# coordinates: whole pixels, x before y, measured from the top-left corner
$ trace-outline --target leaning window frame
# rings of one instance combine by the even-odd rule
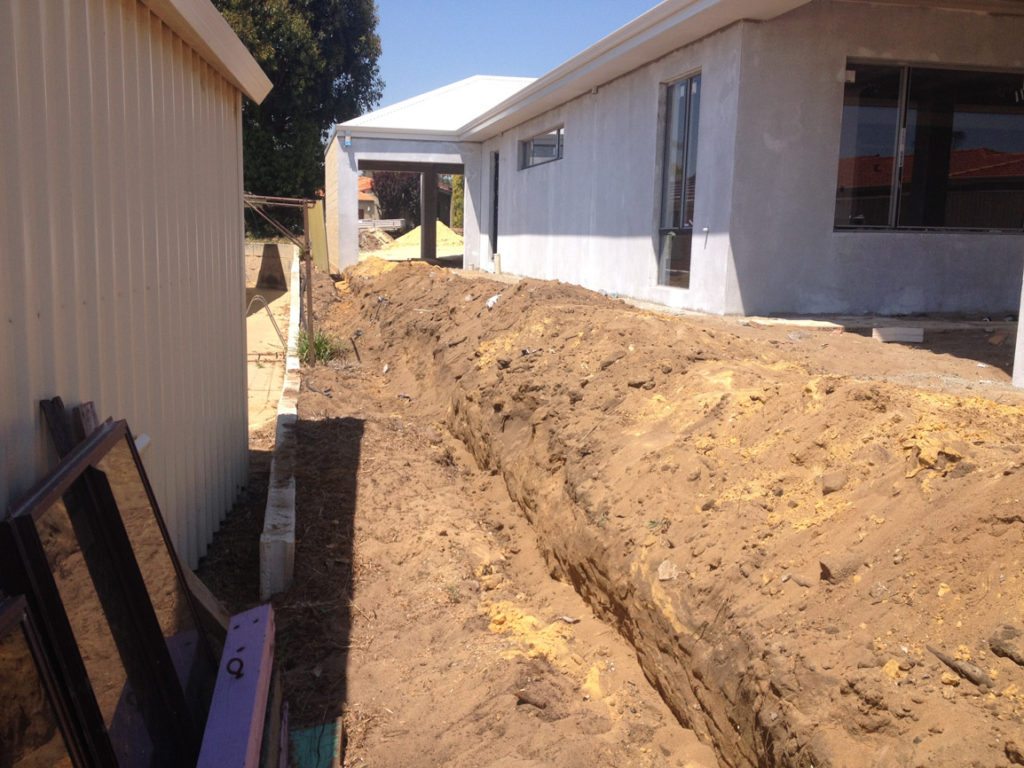
[[[37,530],[37,521],[57,502],[63,500],[68,513],[85,514],[98,542],[99,554],[109,555],[116,589],[117,619],[129,636],[120,639],[137,648],[132,664],[122,657],[122,663],[137,687],[157,691],[153,710],[171,725],[154,720],[159,730],[150,734],[161,741],[153,743],[172,762],[192,762],[198,753],[203,723],[193,722],[144,582],[107,478],[97,466],[118,444],[128,443],[137,466],[141,467],[127,423],[123,421],[105,423],[61,461],[56,469],[14,506],[0,524],[0,590],[25,595],[31,612],[37,617],[44,641],[44,653],[57,674],[61,703],[81,727],[77,734],[88,765],[116,765],[115,752],[74,633]],[[141,475],[154,512],[158,512],[147,477]],[[169,543],[169,535],[158,514],[157,518],[165,543]],[[197,615],[193,597],[185,590],[190,609]]]
[[[890,181],[890,201],[887,225],[842,225],[835,223],[836,187],[833,192],[833,233],[905,233],[928,234],[965,234],[1024,235],[1024,228],[956,227],[901,226],[898,221],[899,213],[899,197],[902,184],[900,180],[906,150],[906,123],[909,100],[911,70],[924,69],[976,72],[1024,74],[1024,70],[1012,67],[1004,68],[903,60],[890,60],[855,57],[849,57],[845,60],[844,69],[854,65],[888,66],[900,71],[900,88],[897,109],[897,128],[893,147],[895,160]],[[840,159],[837,155],[835,165],[837,179]],[[843,128],[842,115],[840,115],[840,136]],[[845,84],[843,101],[845,105]]]
[[[518,141],[518,169],[522,171],[532,168],[549,164],[564,159],[564,144],[565,128],[564,123],[546,130],[535,134],[526,139]],[[538,161],[530,162],[533,154],[532,148],[536,139],[552,135],[557,134],[557,149],[554,157]]]
[[[11,597],[0,591],[0,639],[13,632],[20,632],[31,654],[37,678],[42,687],[45,698],[69,758],[74,766],[86,765],[89,759],[83,750],[81,733],[77,731],[75,721],[67,706],[67,699],[62,695],[57,681],[58,675],[47,657],[38,621],[31,611],[24,596]]]

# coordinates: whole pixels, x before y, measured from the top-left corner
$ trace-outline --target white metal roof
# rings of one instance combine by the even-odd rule
[[[534,78],[487,76],[477,75],[400,102],[338,125],[336,130],[354,135],[399,136],[411,134],[428,136],[438,139],[456,139],[463,126],[522,89],[534,82]]]

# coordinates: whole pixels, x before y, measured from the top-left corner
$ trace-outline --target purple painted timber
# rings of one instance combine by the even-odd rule
[[[273,663],[275,631],[273,609],[267,604],[234,616],[230,620],[198,762],[198,768],[258,768]]]

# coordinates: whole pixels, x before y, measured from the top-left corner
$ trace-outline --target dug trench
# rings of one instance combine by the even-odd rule
[[[571,587],[627,643],[647,678],[676,718],[730,766],[1006,766],[1024,763],[1020,737],[1024,703],[1024,572],[1022,568],[1024,401],[997,370],[969,360],[879,344],[856,336],[722,319],[674,317],[639,310],[576,287],[531,280],[503,284],[422,265],[367,261],[336,285],[321,275],[316,284],[319,320],[326,332],[351,342],[359,356],[307,372],[299,413],[305,421],[355,414],[353,378],[372,379],[379,397],[406,423],[436,423],[453,465],[476,465],[435,479],[455,503],[460,493],[505,494],[515,502],[552,577]],[[478,610],[493,633],[515,623],[488,594],[488,575],[500,570],[513,580],[516,559],[477,557]],[[466,485],[466,474],[501,480],[502,488]],[[608,757],[604,764],[676,764],[655,754],[644,763]],[[407,522],[426,534],[431,522],[422,515]],[[571,764],[557,758],[518,765]],[[491,520],[491,533],[515,522]],[[410,493],[398,483],[388,493]]]

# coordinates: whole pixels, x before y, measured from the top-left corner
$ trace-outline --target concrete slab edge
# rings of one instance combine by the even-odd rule
[[[296,442],[294,431],[297,420],[297,402],[301,379],[298,352],[299,319],[301,302],[300,281],[300,260],[297,252],[292,261],[290,288],[290,308],[285,376],[277,413],[275,444],[271,467],[263,531],[260,538],[260,600],[269,600],[272,596],[289,588],[294,572],[295,528],[295,484],[294,473]]]

